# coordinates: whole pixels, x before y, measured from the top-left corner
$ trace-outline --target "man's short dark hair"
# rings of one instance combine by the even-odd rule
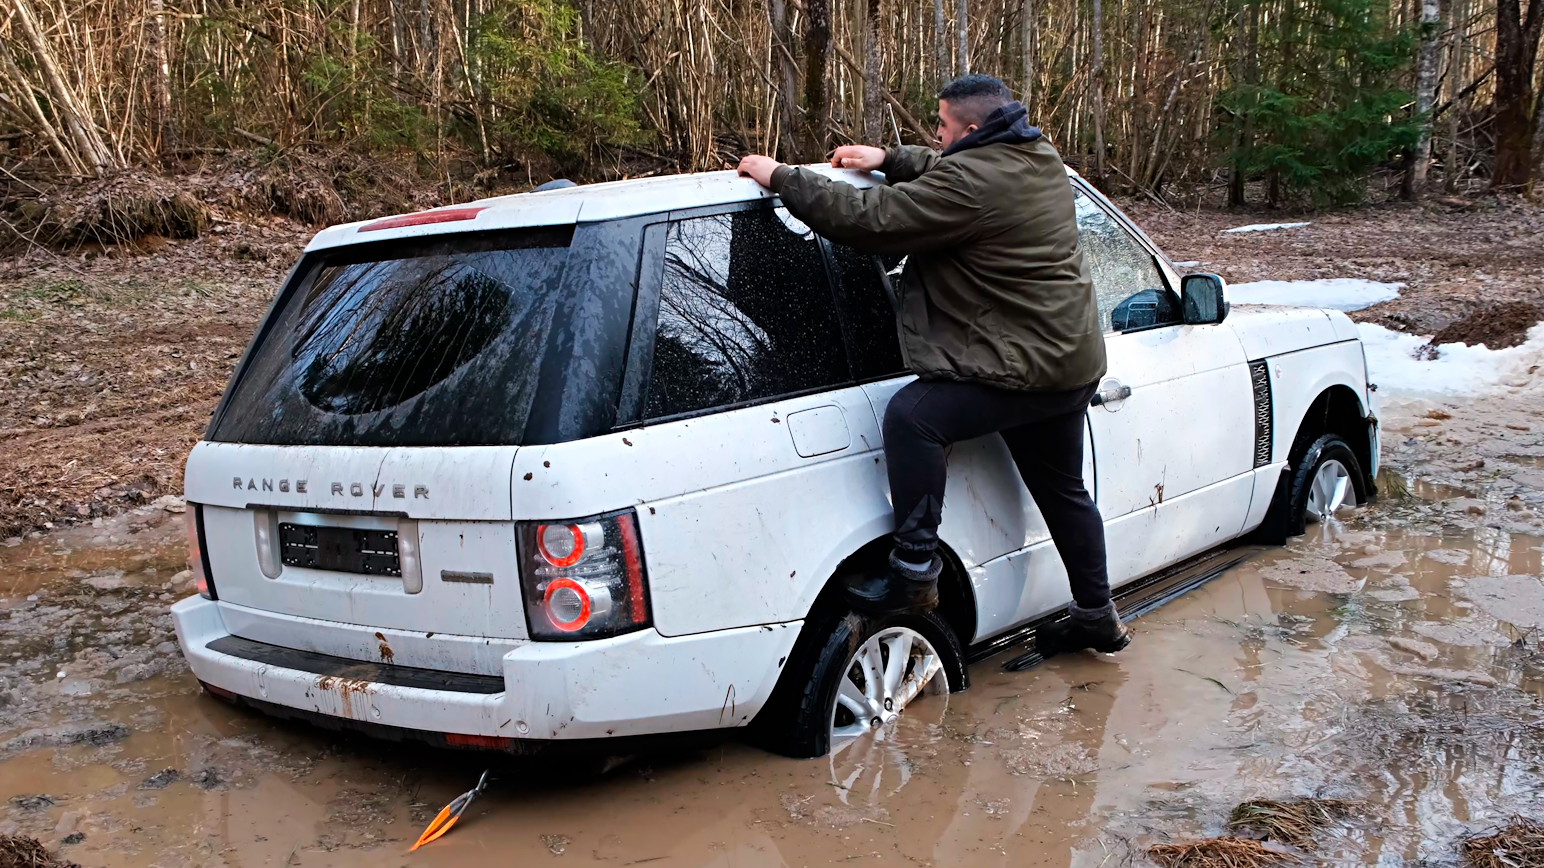
[[[1013,94],[1002,81],[994,77],[973,73],[957,78],[945,86],[936,96],[939,100],[948,102],[955,119],[968,125],[982,123],[991,112],[1013,101]]]

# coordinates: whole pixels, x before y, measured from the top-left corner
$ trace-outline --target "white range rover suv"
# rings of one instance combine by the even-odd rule
[[[880,425],[888,399],[909,380],[897,346],[894,299],[905,290],[903,266],[818,238],[754,182],[721,172],[539,191],[325,230],[313,239],[254,337],[186,470],[189,547],[202,592],[172,607],[182,652],[209,693],[274,714],[437,745],[528,752],[557,746],[616,753],[659,737],[746,729],[773,750],[816,756],[890,722],[912,701],[968,685],[967,664],[1031,639],[1035,627],[1063,615],[1070,596],[1062,563],[1001,439],[994,435],[953,447],[944,515],[941,606],[928,616],[858,617],[841,606],[840,577],[885,556],[891,525]],[[1215,275],[1181,277],[1153,243],[1098,192],[1068,172],[1105,329],[1110,369],[1087,416],[1086,481],[1105,517],[1111,581],[1126,615],[1135,615],[1221,571],[1233,540],[1281,541],[1310,521],[1371,496],[1379,457],[1375,406],[1356,329],[1343,313],[1302,308],[1228,307]],[[870,174],[820,169],[857,186],[876,183]]]

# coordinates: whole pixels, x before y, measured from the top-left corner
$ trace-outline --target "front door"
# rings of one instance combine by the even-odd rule
[[[1184,325],[1172,279],[1154,252],[1102,200],[1075,184],[1080,238],[1092,272],[1106,336],[1108,372],[1100,387],[1101,403],[1089,409],[1089,423],[1096,461],[1097,501],[1105,520],[1111,582],[1119,585],[1201,551],[1238,533],[1252,490],[1246,483],[1253,465],[1253,396],[1244,352],[1232,330],[1220,325]]]

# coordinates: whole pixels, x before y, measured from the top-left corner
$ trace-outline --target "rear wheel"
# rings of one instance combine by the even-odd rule
[[[786,755],[804,758],[821,756],[867,736],[883,737],[909,705],[941,702],[949,691],[964,689],[967,683],[963,653],[951,628],[934,613],[870,617],[846,611],[815,624],[804,654],[796,653],[785,676],[788,682],[787,704],[781,709],[768,709],[781,721],[768,721],[779,737],[767,740],[768,747]]]

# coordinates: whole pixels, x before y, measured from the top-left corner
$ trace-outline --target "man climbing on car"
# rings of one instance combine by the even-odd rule
[[[1082,482],[1084,414],[1106,368],[1105,349],[1090,274],[1078,241],[1072,189],[1057,151],[1026,119],[1027,112],[1000,80],[967,74],[939,92],[939,153],[924,147],[841,146],[832,154],[832,166],[884,172],[885,185],[863,189],[761,156],[745,156],[737,170],[778,194],[790,212],[829,239],[870,253],[908,256],[900,299],[899,324],[903,356],[919,379],[894,394],[884,415],[883,436],[895,520],[894,547],[884,570],[849,580],[845,592],[854,608],[874,614],[929,610],[937,605],[942,560],[936,549],[947,476],[947,447],[956,442],[1000,432],[1044,519],[1068,573],[1073,599],[1068,619],[1037,634],[1037,648],[1044,656],[1087,648],[1114,653],[1131,641],[1110,598],[1102,517]]]

